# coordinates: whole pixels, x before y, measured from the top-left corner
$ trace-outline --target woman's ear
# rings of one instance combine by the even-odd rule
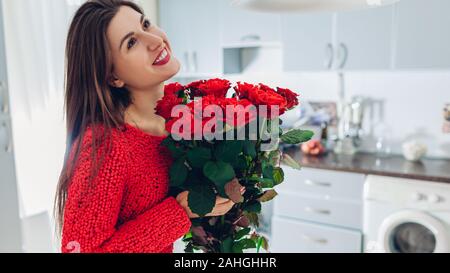
[[[118,79],[115,75],[113,75],[110,80],[109,83],[114,87],[118,88],[122,88],[126,85],[125,84],[122,80]]]

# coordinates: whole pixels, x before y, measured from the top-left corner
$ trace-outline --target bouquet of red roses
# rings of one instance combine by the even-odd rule
[[[298,95],[290,90],[282,88],[273,89],[263,84],[256,85],[238,82],[233,88],[228,80],[220,79],[213,79],[193,82],[185,86],[178,83],[166,85],[164,97],[157,103],[156,112],[166,120],[166,130],[171,134],[161,143],[170,151],[174,161],[169,170],[171,193],[175,195],[183,191],[188,191],[188,205],[192,212],[201,216],[192,220],[191,231],[182,238],[186,245],[185,252],[200,250],[205,252],[224,253],[242,253],[244,249],[268,248],[267,238],[257,233],[259,215],[261,211],[261,202],[271,201],[277,194],[273,187],[283,182],[284,176],[280,161],[299,169],[298,164],[279,149],[279,141],[289,144],[298,144],[310,140],[313,134],[309,131],[297,130],[282,132],[279,116],[298,105]],[[229,212],[222,216],[205,217],[214,207],[217,195],[232,200],[235,204]]]

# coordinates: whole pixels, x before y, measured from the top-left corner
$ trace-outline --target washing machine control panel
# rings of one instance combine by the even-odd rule
[[[445,201],[444,198],[437,194],[433,193],[427,194],[420,192],[413,192],[411,195],[412,202],[413,201],[418,202],[425,201],[427,202],[437,204],[435,203],[440,203]]]

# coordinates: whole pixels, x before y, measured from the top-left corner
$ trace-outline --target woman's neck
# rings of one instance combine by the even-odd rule
[[[130,90],[131,95],[132,99],[132,104],[127,108],[125,118],[125,122],[132,124],[136,126],[140,129],[152,133],[158,134],[164,132],[164,119],[155,113],[155,108],[158,101],[163,97],[164,93],[164,83],[154,87],[147,90]]]

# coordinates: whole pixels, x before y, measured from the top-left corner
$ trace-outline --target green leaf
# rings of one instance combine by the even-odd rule
[[[295,129],[287,132],[281,136],[281,139],[284,143],[289,144],[297,144],[302,143],[308,141],[312,138],[314,134],[312,131]]]
[[[264,236],[260,236],[258,239],[257,246],[257,253],[259,253],[261,247],[267,251],[268,249],[268,241]]]
[[[261,202],[267,202],[271,200],[276,196],[277,196],[277,192],[276,191],[272,189],[273,190],[269,190],[265,192],[264,193],[260,198],[257,199]]]
[[[202,168],[205,163],[211,159],[211,153],[210,149],[203,147],[196,147],[196,148],[189,150],[187,154],[187,157],[191,166],[197,168]]]
[[[256,147],[255,143],[254,143],[250,140],[246,140],[245,142],[244,140],[243,151],[244,153],[252,158],[252,159],[256,157],[257,153],[256,152]]]
[[[265,167],[264,166],[263,173],[263,177],[266,178],[272,179],[273,177],[273,173],[274,169],[273,166],[269,165]]]
[[[243,251],[241,250],[245,249],[256,248],[256,244],[253,240],[249,239],[243,239],[239,241],[238,241],[233,244],[233,253],[243,253]]]
[[[284,172],[282,168],[278,167],[273,169],[273,178],[274,184],[275,186],[281,184],[284,180]]]
[[[211,212],[215,205],[216,199],[216,195],[212,187],[204,184],[197,184],[192,186],[191,186],[189,191],[188,198],[188,204],[193,213],[197,213],[198,215],[202,217]]]
[[[239,170],[244,170],[248,168],[247,160],[246,159],[244,155],[242,155],[238,157],[237,160],[231,163],[234,169]]]
[[[258,214],[254,212],[250,212],[244,211],[244,216],[248,219],[251,224],[257,227],[259,227],[259,218]]]
[[[177,144],[171,137],[166,137],[161,143],[161,145],[165,146],[169,150],[171,154],[174,159],[177,159],[183,156],[184,154],[184,149],[178,145]]]
[[[282,157],[282,162],[287,165],[295,169],[301,170],[301,167],[298,162],[293,159],[288,154],[284,153]]]
[[[223,240],[221,245],[220,246],[221,252],[224,253],[231,253],[232,251],[233,243],[233,239],[230,237],[228,237],[224,240]]]
[[[246,206],[245,206],[244,210],[248,212],[260,213],[261,211],[261,203],[257,201],[254,201],[250,203]]]
[[[251,228],[247,227],[248,228],[244,228],[238,231],[235,236],[235,240],[239,240],[245,236],[248,235],[248,234],[251,230]]]
[[[243,147],[244,141],[234,140],[228,140],[224,141],[220,141],[216,146],[214,152],[215,158],[218,160],[230,163],[236,161],[237,158],[242,151]]]
[[[186,165],[184,163],[184,158],[181,158],[173,163],[169,170],[170,182],[170,186],[177,187],[181,186],[185,181],[187,177],[188,173],[188,169]]]
[[[258,181],[260,183],[262,188],[272,188],[274,185],[274,183],[273,179],[269,178],[252,177],[248,179],[251,181]]]
[[[233,168],[230,164],[220,161],[215,162],[211,161],[209,161],[204,165],[203,170],[203,174],[209,179],[214,182],[217,186],[221,186],[223,187],[226,183],[230,181],[235,177],[235,173]]]

